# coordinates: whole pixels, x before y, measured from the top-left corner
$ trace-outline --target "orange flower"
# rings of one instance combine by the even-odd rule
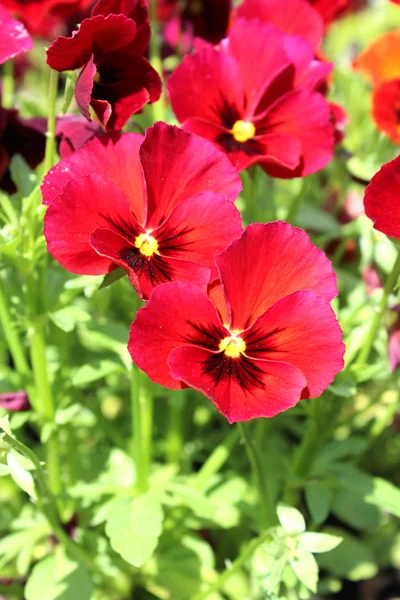
[[[400,51],[400,29],[382,35],[378,38],[367,47],[354,62],[354,68],[365,76],[375,87],[382,83],[396,79],[400,79],[400,62],[398,58]]]

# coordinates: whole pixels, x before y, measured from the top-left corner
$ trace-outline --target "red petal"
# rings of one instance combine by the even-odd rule
[[[400,177],[400,156],[392,161],[384,165],[372,179],[370,185],[366,188],[364,200],[364,206],[366,214],[374,223],[374,228],[388,235],[400,239],[400,205],[399,201]]]
[[[78,79],[75,86],[74,95],[80,111],[85,118],[89,121],[91,121],[90,111],[89,109],[94,82],[94,78],[97,71],[94,61],[93,54],[91,56],[79,75]],[[103,122],[101,118],[99,122]]]
[[[0,64],[2,64],[8,60],[15,57],[21,53],[29,51],[33,48],[33,43],[31,38],[22,23],[12,18],[10,14],[0,4],[0,28],[1,32],[0,41]]]
[[[148,199],[148,209],[147,228],[154,228],[164,221],[175,206],[194,195],[208,191],[223,195],[226,199],[234,201],[241,189],[241,183],[236,171],[225,156],[211,144],[177,128],[163,123],[157,123],[146,131],[146,138],[140,149],[140,157],[146,179]]]
[[[247,367],[252,374],[256,370],[257,378],[257,385],[253,385],[246,378],[246,370],[243,374],[241,365],[238,373],[232,369],[216,383],[215,378],[212,373],[205,372],[205,363],[213,356],[211,352],[199,347],[185,345],[172,351],[168,361],[173,376],[206,395],[215,405],[219,411],[230,423],[247,420],[259,417],[271,417],[293,406],[300,400],[302,391],[306,384],[305,378],[299,370],[291,365],[277,362],[247,359]]]
[[[168,219],[153,234],[158,241],[160,254],[164,256],[173,257],[191,261],[213,267],[216,254],[226,249],[233,240],[239,238],[242,232],[241,216],[234,204],[220,196],[211,192],[206,192],[189,199],[180,204],[173,209]]]
[[[122,14],[133,20],[136,24],[137,30],[136,36],[134,42],[134,49],[137,54],[144,54],[147,48],[150,38],[151,31],[150,30],[147,0],[98,0],[92,10],[91,16],[100,15],[106,16],[110,14]]]
[[[177,282],[165,284],[154,289],[147,305],[139,310],[136,319],[131,326],[128,348],[134,362],[149,375],[150,379],[160,384],[173,389],[180,389],[182,384],[171,376],[167,361],[172,350],[191,341],[195,344],[216,347],[213,338],[208,337],[208,330],[215,333],[215,339],[219,340],[224,338],[227,334],[220,322],[213,306],[204,293],[197,286],[186,283]],[[200,330],[195,327],[200,326]]]
[[[59,152],[62,159],[68,158],[70,156],[77,150],[84,146],[88,142],[95,137],[101,136],[104,131],[98,123],[88,123],[86,120],[79,116],[73,115],[66,115],[57,118],[56,131],[56,135],[59,140]]]
[[[255,224],[248,226],[240,239],[233,242],[229,248],[216,258],[225,292],[232,311],[232,320],[231,329],[242,330],[247,328],[273,304],[281,298],[297,290],[310,290],[330,301],[337,295],[336,277],[331,264],[323,252],[313,245],[305,232],[286,223],[280,221],[266,224]]]
[[[328,103],[321,94],[303,90],[298,90],[287,94],[275,103],[273,107],[269,110],[262,123],[263,129],[269,133],[286,134],[297,137],[302,147],[302,161],[298,168],[292,171],[278,167],[266,167],[267,172],[272,176],[285,177],[306,176],[323,168],[333,158],[334,146],[334,133],[330,118],[330,111]]]
[[[246,106],[244,120],[252,121],[253,115],[264,92],[278,75],[289,66],[290,62],[285,51],[285,37],[281,31],[272,26],[255,19],[248,20],[239,18],[234,24],[229,34],[229,43],[223,48],[235,57],[238,65],[246,96]],[[264,43],[267,38],[268,44]]]
[[[400,123],[398,106],[400,106],[400,79],[395,80],[383,83],[376,88],[373,93],[373,109],[372,114],[378,129],[388,135],[393,142],[400,143]]]
[[[108,259],[100,256],[90,245],[90,237],[94,230],[99,228],[112,229],[124,233],[129,238],[131,232],[136,230],[137,226],[129,210],[129,201],[113,183],[98,174],[93,174],[82,177],[76,177],[68,183],[62,194],[55,199],[49,207],[45,216],[45,226],[44,231],[49,251],[56,260],[65,268],[74,273],[92,275],[106,274],[114,264]]]
[[[305,0],[270,0],[244,0],[237,12],[238,16],[247,18],[258,19],[266,23],[270,23],[274,25],[279,29],[287,33],[304,39],[308,41],[315,51],[322,39],[324,26],[321,18],[317,11]]]
[[[249,330],[243,334],[246,344],[246,355],[250,357],[284,362],[296,366],[305,376],[310,397],[318,397],[333,380],[335,376],[343,367],[343,356],[345,348],[342,339],[342,333],[333,310],[326,300],[309,291],[298,291],[279,300],[262,315]]]
[[[130,44],[136,35],[135,22],[121,14],[117,15],[112,14],[106,17],[99,15],[83,20],[78,31],[74,32],[73,37],[58,37],[47,51],[47,64],[52,68],[59,71],[72,70],[83,67],[89,60],[93,53],[95,57],[95,62],[106,54],[117,50]]]
[[[144,224],[146,207],[144,178],[139,158],[139,150],[144,138],[139,134],[126,133],[121,135],[105,135],[90,141],[86,146],[72,154],[69,158],[61,161],[51,169],[45,178],[42,187],[43,201],[47,206],[61,193],[69,181],[75,177],[95,173],[102,174],[106,173],[107,179],[113,182],[129,200],[132,214],[140,224]]]
[[[236,120],[243,118],[244,112],[244,90],[239,67],[235,59],[225,52],[209,44],[204,44],[201,50],[185,57],[168,80],[167,85],[173,111],[181,123],[192,117],[200,118],[212,123],[231,128]]]
[[[400,367],[400,329],[396,329],[389,333],[389,341],[388,348],[390,367],[391,372],[393,372]]]

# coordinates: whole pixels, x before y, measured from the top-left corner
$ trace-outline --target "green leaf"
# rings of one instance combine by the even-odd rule
[[[103,289],[108,287],[125,276],[126,275],[126,271],[120,267],[110,272],[105,275],[101,284],[98,289]]]
[[[333,494],[332,490],[327,486],[317,482],[309,482],[305,487],[305,496],[308,509],[313,520],[317,525],[324,522],[329,514],[331,502]]]
[[[93,588],[93,584],[89,573],[81,566],[67,558],[62,552],[58,552],[42,560],[35,565],[25,587],[25,600],[90,600]]]
[[[305,532],[306,527],[304,519],[301,513],[295,508],[280,504],[277,509],[277,512],[279,520],[286,533],[293,534],[297,534]]]
[[[381,478],[367,475],[351,465],[346,465],[336,471],[336,475],[341,484],[353,493],[356,493],[362,497],[366,503],[372,504],[397,517],[400,517],[400,489],[391,483]]]
[[[31,170],[26,162],[21,155],[17,154],[12,157],[10,165],[11,177],[16,186],[21,197],[27,198],[33,191],[36,185],[37,179],[35,173]]]
[[[32,464],[16,452],[10,451],[7,456],[7,464],[11,476],[15,483],[32,498],[36,499],[35,485],[34,480],[28,468],[32,468]]]
[[[314,557],[310,552],[298,551],[295,556],[290,558],[289,561],[292,568],[300,582],[313,592],[316,592],[318,580],[318,565]]]
[[[163,513],[161,505],[155,497],[149,493],[145,493],[134,498],[122,498],[115,501],[109,512],[106,527],[106,533],[110,539],[111,547],[128,562],[136,567],[140,567],[147,563],[153,554],[162,531]]]
[[[299,549],[314,553],[320,553],[327,552],[337,547],[341,543],[342,539],[341,537],[335,536],[329,534],[323,533],[305,532],[299,536]]]
[[[87,312],[76,306],[71,306],[62,308],[55,312],[49,313],[49,317],[54,323],[57,327],[66,332],[72,332],[78,322],[83,322],[91,320],[91,316]]]
[[[77,387],[84,387],[89,384],[105,377],[113,373],[123,370],[120,364],[109,360],[102,360],[98,361],[95,361],[91,364],[86,364],[79,368],[72,378],[72,384]]]
[[[365,542],[354,536],[339,528],[331,528],[325,530],[331,534],[342,538],[342,542],[337,547],[330,551],[317,556],[317,560],[320,568],[326,568],[334,575],[355,581],[372,578],[378,571],[376,561]]]

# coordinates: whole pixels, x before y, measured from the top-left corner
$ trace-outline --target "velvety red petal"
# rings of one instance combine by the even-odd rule
[[[218,271],[217,276],[219,276],[219,272],[216,266],[212,273],[211,282],[208,286],[207,290],[207,294],[209,298],[214,305],[220,317],[221,322],[228,328],[231,321],[230,307],[227,302],[223,287],[221,282],[219,279],[215,279],[215,275],[214,271]]]
[[[187,283],[177,282],[162,285],[154,289],[146,306],[139,310],[136,319],[131,326],[128,348],[134,362],[154,381],[169,388],[176,389],[182,387],[180,382],[171,376],[168,361],[169,355],[174,349],[187,343],[191,343],[213,349],[218,349],[218,343],[228,334],[220,322],[213,306],[199,287]]]
[[[400,143],[400,121],[399,117],[400,95],[400,79],[395,80],[383,83],[376,88],[373,92],[372,104],[373,103],[372,115],[378,129],[387,135],[394,143]]]
[[[262,125],[267,133],[286,134],[297,137],[301,144],[302,150],[302,159],[300,165],[294,170],[271,166],[265,169],[270,175],[280,177],[306,176],[319,170],[326,166],[333,157],[334,147],[334,132],[331,120],[329,105],[321,94],[314,92],[302,90],[298,90],[287,94],[275,103],[273,107],[269,110]]]
[[[338,17],[348,6],[351,0],[311,0],[312,3],[316,10],[319,12],[323,19],[325,24],[328,25]]]
[[[77,104],[83,116],[89,121],[91,121],[90,111],[89,107],[91,102],[91,97],[94,83],[94,79],[97,69],[94,63],[94,57],[92,54],[88,61],[80,73],[76,83],[74,93]],[[102,122],[101,118],[99,122]],[[109,112],[111,112],[110,108]]]
[[[0,64],[1,64],[20,54],[28,51],[33,48],[33,43],[31,38],[22,23],[12,18],[8,11],[0,5],[0,28],[1,32],[0,41]]]
[[[326,83],[327,78],[333,69],[333,63],[325,61],[316,60],[313,48],[304,40],[296,37],[288,36],[285,40],[285,50],[291,62],[295,67],[294,87],[303,89],[316,90]]]
[[[226,296],[232,311],[231,330],[245,330],[272,305],[281,298],[297,290],[310,290],[329,301],[337,295],[336,277],[330,262],[322,251],[312,244],[306,232],[282,221],[265,224],[254,224],[247,227],[239,240],[233,242],[230,247],[216,258]]]
[[[136,54],[144,54],[147,48],[150,38],[151,31],[149,23],[148,4],[147,0],[98,0],[92,10],[91,16],[100,15],[106,16],[110,14],[123,14],[135,22],[137,30],[136,36],[133,43]]]
[[[374,223],[374,228],[388,235],[400,239],[400,205],[399,201],[400,177],[400,156],[392,161],[384,165],[372,179],[365,192],[364,203],[365,213]]]
[[[131,235],[130,240],[116,232],[105,229],[97,229],[90,237],[90,244],[100,255],[110,258],[113,262],[126,270],[132,284],[141,298],[148,299],[154,288],[160,285],[174,281],[180,281],[194,284],[205,289],[210,279],[210,269],[203,265],[189,261],[155,254],[151,257],[143,256],[134,245],[135,235]]]
[[[67,159],[61,161],[54,166],[45,177],[42,187],[43,201],[48,206],[63,190],[69,181],[75,177],[94,173],[106,174],[108,180],[113,182],[129,200],[132,214],[140,224],[144,225],[146,210],[146,195],[144,178],[139,159],[139,149],[144,139],[141,135],[130,133],[125,133],[121,135],[106,135],[93,139],[83,148],[75,152]]]
[[[120,52],[110,53],[104,61],[98,65],[98,71],[100,78],[99,82],[95,82],[93,86],[91,103],[102,124],[109,130],[119,130],[124,126],[131,116],[141,110],[145,104],[157,101],[161,95],[162,83],[160,78],[147,59],[136,55],[124,49]],[[104,110],[102,106],[105,102],[111,107],[108,114],[104,116]]]
[[[83,20],[79,29],[70,37],[58,37],[47,51],[47,64],[52,68],[59,71],[72,70],[83,67],[89,60],[92,54],[100,58],[105,54],[119,49],[131,43],[136,34],[135,22],[121,14],[117,15],[112,14],[106,17],[99,15]]]
[[[246,343],[246,356],[288,363],[297,367],[307,379],[308,397],[318,397],[333,380],[336,375],[344,366],[343,357],[345,348],[342,339],[342,333],[333,310],[326,300],[309,291],[298,291],[279,300],[265,312],[243,336]]]
[[[237,19],[229,33],[229,43],[224,45],[224,50],[232,54],[235,58],[240,70],[240,74],[246,96],[246,106],[243,120],[252,121],[253,115],[264,92],[281,71],[287,68],[290,62],[285,51],[285,36],[277,29],[273,25],[269,25],[255,19]]]
[[[231,201],[211,192],[206,192],[181,203],[173,209],[168,219],[152,234],[158,241],[160,255],[183,259],[206,265],[211,268],[214,264],[215,255],[226,249],[233,240],[239,238],[242,232],[241,216],[238,210]]]
[[[237,120],[243,118],[245,106],[244,102],[245,96],[239,67],[234,57],[209,44],[204,44],[201,50],[185,57],[181,63],[167,81],[167,87],[171,102],[172,108],[178,120],[182,123],[192,117],[201,118],[211,123],[215,123],[230,129]]]
[[[321,17],[315,9],[305,0],[270,0],[244,0],[237,10],[238,16],[250,19],[259,19],[264,22],[273,24],[279,29],[287,33],[304,39],[308,41],[314,50],[317,48],[322,39],[324,27]]]
[[[56,127],[56,135],[59,141],[58,151],[62,159],[66,159],[92,139],[101,135],[105,132],[98,123],[89,123],[81,117],[73,115],[66,115],[57,118]]]
[[[210,361],[222,359],[209,351],[198,347],[185,345],[177,348],[171,352],[168,362],[173,377],[196,389],[205,395],[211,400],[222,415],[231,423],[248,420],[259,417],[271,417],[294,406],[301,398],[302,391],[306,384],[305,378],[299,370],[291,365],[272,361],[245,359],[229,359],[232,365],[227,365],[226,370],[217,383],[215,373],[207,371],[207,366]]]
[[[129,237],[138,228],[130,212],[128,199],[112,182],[97,174],[93,174],[82,177],[76,177],[67,184],[62,194],[53,201],[46,212],[44,229],[48,250],[57,261],[65,268],[74,273],[92,275],[106,274],[112,267],[112,261],[99,255],[90,244],[90,236],[97,228],[113,229]]]
[[[241,183],[237,173],[224,155],[210,143],[177,128],[163,123],[157,123],[146,131],[146,137],[140,149],[140,157],[146,180],[148,200],[148,214],[146,226],[152,230],[165,220],[175,206],[194,195],[209,191],[223,196],[230,201],[234,201],[241,189]]]

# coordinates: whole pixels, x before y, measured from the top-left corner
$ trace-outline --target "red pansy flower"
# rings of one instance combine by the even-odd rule
[[[69,38],[61,37],[56,39],[47,51],[47,62],[50,67],[59,71],[82,69],[75,88],[75,97],[82,114],[90,121],[89,104],[103,125],[110,130],[120,130],[131,116],[141,110],[146,103],[158,101],[161,93],[161,81],[157,73],[142,55],[146,50],[150,33],[147,11],[143,0],[99,0],[92,11],[92,16],[81,23],[80,29]]]
[[[257,18],[266,23],[270,23],[274,25],[279,29],[287,33],[301,38],[307,41],[314,50],[316,50],[322,39],[324,27],[322,19],[319,13],[305,0],[287,0],[283,3],[282,0],[244,0],[237,10],[237,16],[249,19]]]
[[[79,274],[98,275],[105,274],[119,266],[126,270],[132,284],[143,298],[147,298],[155,286],[161,283],[178,280],[192,282],[205,287],[209,282],[215,254],[225,249],[242,232],[240,215],[233,203],[241,188],[239,177],[224,155],[207,142],[174,127],[159,123],[146,132],[146,137],[134,134],[109,135],[94,139],[68,159],[57,164],[46,177],[42,189],[45,204],[50,204],[45,219],[45,234],[49,251],[66,269]]]
[[[13,19],[6,9],[0,4],[0,28],[1,32],[0,43],[0,65],[20,54],[28,51],[32,49],[33,43],[31,38],[22,23]]]
[[[84,10],[93,3],[93,0],[2,0],[1,4],[8,10],[24,23],[29,32],[34,35],[40,35],[46,37],[50,31],[59,20],[68,18],[70,16]]]
[[[399,201],[400,177],[400,157],[397,158],[383,166],[374,176],[365,191],[364,202],[365,213],[373,222],[376,229],[389,236],[400,239],[400,205]]]
[[[272,176],[287,177],[304,176],[322,168],[332,159],[334,142],[329,107],[323,96],[312,90],[321,76],[320,69],[314,69],[313,58],[308,62],[303,62],[302,57],[311,50],[303,40],[288,36],[271,25],[265,24],[258,20],[237,19],[228,36],[218,48],[204,42],[196,53],[186,57],[169,79],[168,88],[173,109],[184,129],[209,139],[226,152],[234,165],[240,170],[257,163]],[[297,42],[300,59],[292,57]]]
[[[230,423],[258,417],[270,417],[293,406],[301,399],[320,395],[343,365],[343,347],[340,328],[328,302],[337,294],[336,279],[330,263],[324,254],[311,243],[306,233],[283,222],[250,225],[239,239],[216,258],[219,280],[210,285],[208,297],[198,287],[185,283],[173,283],[160,286],[154,291],[146,307],[141,309],[131,327],[128,347],[134,361],[154,381],[172,389],[178,389],[185,385],[198,389],[211,400]]]

